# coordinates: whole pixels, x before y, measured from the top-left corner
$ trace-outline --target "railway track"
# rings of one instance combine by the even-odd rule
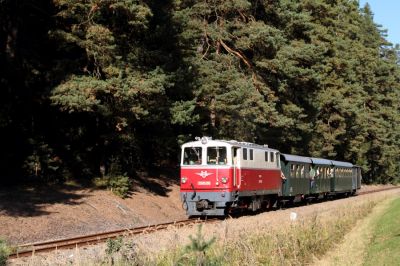
[[[369,191],[362,191],[357,193],[357,195],[362,195],[374,193],[381,192],[383,191],[396,189],[400,188],[400,186],[394,186],[396,187],[382,188],[378,189]]]
[[[210,219],[206,220],[194,219],[187,219],[189,220],[184,220],[166,223],[133,228],[116,230],[93,234],[74,237],[66,239],[62,239],[40,242],[25,244],[17,246],[15,252],[8,257],[11,258],[27,257],[39,253],[48,252],[63,249],[74,248],[86,246],[94,244],[102,243],[109,239],[114,239],[123,236],[127,237],[140,234],[144,234],[166,229],[172,226],[177,227],[200,223],[216,221],[220,219]]]
[[[48,241],[32,243],[20,245],[16,247],[14,253],[9,256],[9,258],[29,257],[35,254],[53,251],[61,249],[76,248],[95,244],[102,243],[109,239],[114,239],[118,237],[125,236],[125,237],[148,233],[166,229],[172,226],[177,227],[200,223],[220,221],[220,219],[213,218],[215,219],[202,220],[198,219],[191,219],[159,224],[146,226],[127,229],[123,229],[99,233],[63,239]],[[370,191],[360,192],[357,195],[362,195],[400,188],[398,187],[392,187],[390,188],[384,188]]]

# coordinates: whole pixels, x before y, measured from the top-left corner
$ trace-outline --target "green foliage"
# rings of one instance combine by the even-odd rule
[[[178,264],[187,265],[213,265],[212,261],[208,261],[206,252],[210,249],[215,242],[216,238],[214,237],[209,240],[205,240],[202,231],[202,224],[198,225],[198,229],[197,233],[195,237],[189,236],[191,243],[187,245],[184,249],[184,253],[181,258]]]
[[[232,0],[228,1],[187,1],[133,1],[129,0],[91,1],[66,0],[46,1],[30,5],[24,2],[5,0],[0,7],[0,24],[5,25],[0,40],[0,86],[5,89],[0,92],[0,128],[3,135],[0,154],[4,176],[36,175],[48,181],[65,179],[64,175],[85,178],[100,176],[100,167],[108,168],[117,159],[121,168],[119,175],[133,176],[138,169],[176,163],[179,145],[193,136],[209,135],[214,137],[265,143],[284,152],[326,157],[353,162],[363,168],[365,182],[395,183],[399,181],[400,113],[400,84],[399,47],[385,41],[386,31],[373,22],[373,13],[368,4],[361,8],[356,0],[276,1]]]
[[[123,246],[123,241],[122,237],[119,237],[115,239],[108,239],[106,243],[106,249],[105,251],[107,255],[112,255],[115,253],[119,252]]]
[[[7,263],[8,256],[10,255],[11,251],[10,247],[7,244],[4,240],[0,239],[0,266],[5,266]]]
[[[117,195],[123,198],[124,198],[127,196],[130,189],[130,182],[129,177],[125,176],[113,176],[109,178],[109,180],[108,185],[111,191]]]
[[[58,182],[66,180],[64,175],[63,177],[62,166],[63,163],[59,156],[57,156],[52,148],[47,143],[41,142],[37,143],[33,140],[31,140],[32,154],[27,157],[24,162],[23,166],[29,175],[41,178],[48,182]]]
[[[119,176],[107,176],[95,178],[93,182],[94,182],[95,186],[99,187],[100,188],[106,188],[110,190],[115,194],[121,197],[122,198],[124,198],[128,196],[131,189],[131,182],[128,176],[121,176],[117,175]]]

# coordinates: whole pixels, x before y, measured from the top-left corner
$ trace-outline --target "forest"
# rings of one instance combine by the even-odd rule
[[[356,0],[74,0],[0,0],[0,133],[0,181],[13,183],[31,179],[49,182],[73,179],[90,179],[104,175],[121,175],[134,178],[139,171],[156,167],[177,168],[180,145],[196,136],[211,136],[216,139],[232,139],[268,145],[282,152],[347,161],[362,167],[364,183],[395,183],[399,181],[400,163],[400,81],[399,46],[387,42],[385,29],[375,23],[370,6],[360,7]]]

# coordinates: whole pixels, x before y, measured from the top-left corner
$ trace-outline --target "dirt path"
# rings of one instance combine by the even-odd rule
[[[319,260],[317,258],[312,265],[315,266],[334,266],[338,265],[349,266],[354,266],[363,265],[365,258],[365,253],[368,246],[371,240],[372,236],[372,228],[374,220],[381,216],[385,211],[388,207],[393,198],[385,200],[374,208],[372,213],[362,220],[358,221],[354,229],[350,233],[346,234],[342,242],[332,250],[326,254],[326,256]]]

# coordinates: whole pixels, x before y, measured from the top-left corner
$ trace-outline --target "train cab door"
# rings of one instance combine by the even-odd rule
[[[233,174],[233,187],[238,188],[240,187],[241,180],[240,175],[240,158],[239,153],[240,149],[237,147],[232,147],[232,156]]]

